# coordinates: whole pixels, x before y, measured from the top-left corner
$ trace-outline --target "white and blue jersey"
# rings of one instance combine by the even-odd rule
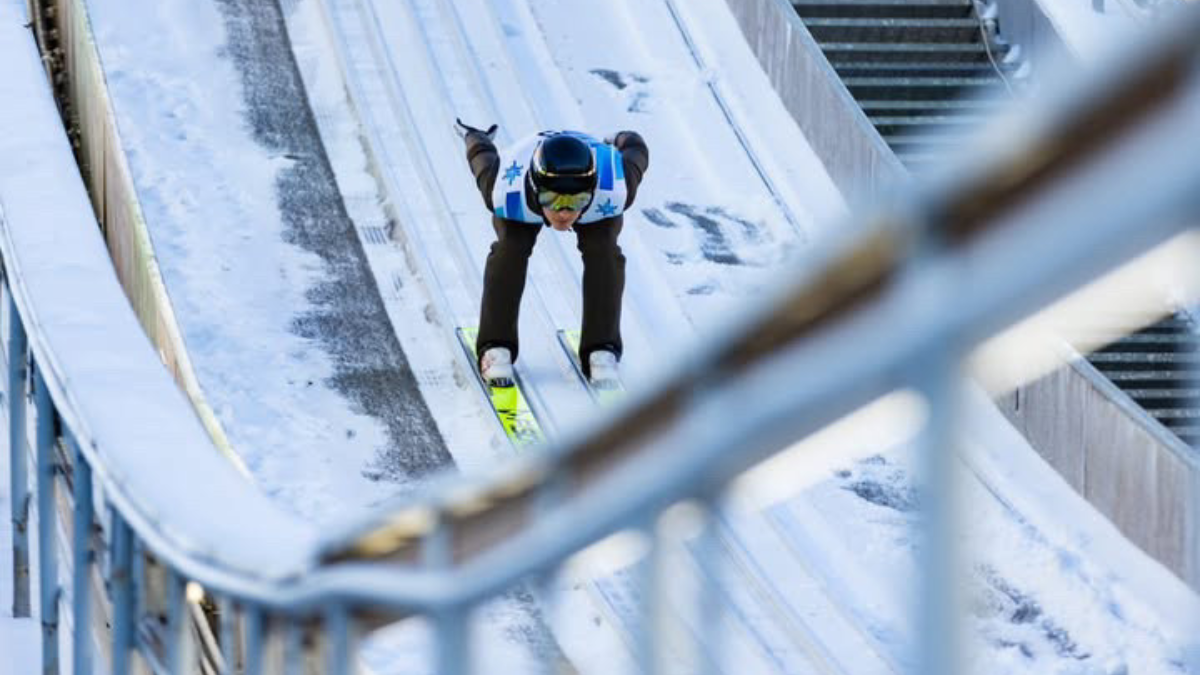
[[[520,140],[512,146],[498,153],[500,159],[499,170],[491,195],[495,215],[501,218],[533,224],[544,224],[541,214],[530,211],[525,199],[525,185],[535,149],[545,136],[557,133],[549,131]],[[589,135],[578,132],[565,132],[580,138],[591,147],[597,171],[597,187],[592,201],[576,223],[583,224],[599,221],[623,213],[627,196],[627,191],[621,152],[615,147]]]

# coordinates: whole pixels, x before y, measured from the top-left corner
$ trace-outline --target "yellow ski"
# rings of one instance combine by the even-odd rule
[[[540,443],[545,439],[541,428],[521,390],[518,378],[512,387],[491,387],[482,378],[476,366],[477,361],[475,347],[478,329],[471,327],[457,328],[459,340],[468,357],[478,381],[488,398],[506,434],[515,447],[523,449]]]
[[[594,401],[602,405],[609,405],[623,396],[624,392],[623,385],[613,389],[601,389],[593,386],[589,380],[584,374],[579,357],[579,347],[582,333],[578,330],[559,329],[557,333],[559,342],[570,358],[576,373],[587,389]]]

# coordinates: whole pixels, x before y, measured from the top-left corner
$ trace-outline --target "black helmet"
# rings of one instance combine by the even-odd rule
[[[594,191],[597,184],[597,177],[595,163],[590,146],[580,138],[571,134],[559,132],[546,137],[536,148],[533,156],[531,176],[534,186],[539,190],[547,190],[562,194],[571,194]]]

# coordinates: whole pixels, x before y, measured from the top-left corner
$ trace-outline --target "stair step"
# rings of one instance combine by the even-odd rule
[[[1185,392],[1195,388],[1200,389],[1200,381],[1191,381],[1187,378],[1171,377],[1167,377],[1154,380],[1144,380],[1128,386],[1124,390],[1128,392],[1146,392],[1148,395],[1153,392]]]
[[[1133,388],[1125,390],[1128,395],[1136,400],[1143,401],[1177,401],[1190,400],[1200,404],[1200,389],[1194,388],[1175,388],[1166,387],[1162,388]]]
[[[834,41],[823,41],[818,38],[818,45],[831,62],[843,63],[855,61],[877,62],[900,61],[976,62],[990,63],[988,47],[981,42],[966,43],[876,42]],[[1005,47],[991,49],[991,57],[998,62],[1002,61],[1009,48]]]
[[[1186,366],[1200,364],[1200,357],[1194,353],[1153,352],[1104,351],[1094,353],[1088,356],[1088,360],[1097,365],[1103,364],[1104,367],[1129,365]]]
[[[1182,379],[1178,370],[1102,370],[1103,374],[1109,379],[1121,386],[1121,383],[1128,382],[1157,383],[1176,383]]]
[[[1150,333],[1123,337],[1098,349],[1093,353],[1120,352],[1136,352],[1147,353],[1163,351],[1168,352],[1195,352],[1200,350],[1200,343],[1195,335],[1187,334],[1156,334]]]
[[[960,0],[838,0],[834,2],[827,0],[793,0],[792,5],[796,12],[803,18],[831,17],[860,17],[925,18],[962,18],[976,16],[973,2]]]
[[[807,18],[803,21],[817,42],[831,41],[869,43],[885,43],[908,42],[968,44],[981,41],[983,36],[979,22],[973,18],[922,18],[918,19],[896,18],[865,19],[851,18]]]
[[[1163,421],[1183,421],[1200,420],[1200,410],[1193,408],[1175,408],[1173,409],[1148,409],[1147,411],[1156,419]]]
[[[1126,322],[1083,327],[1079,332],[1086,330],[1099,334],[1109,333],[1120,337],[1151,333],[1156,334],[1173,334],[1182,333],[1195,334],[1200,339],[1200,334],[1196,334],[1192,325],[1188,320],[1179,318],[1170,318],[1155,322],[1154,317],[1147,317],[1131,316]]]
[[[973,68],[961,70],[957,69],[933,67],[897,69],[886,70],[882,69],[866,69],[851,65],[836,66],[835,70],[843,80],[850,78],[928,78],[951,79],[989,77],[997,77],[1003,71],[999,71],[987,64],[977,64]],[[999,80],[999,84],[1003,85],[1003,80]]]
[[[884,140],[893,146],[901,146],[906,149],[916,146],[927,147],[935,147],[947,149],[952,148],[965,142],[967,136],[961,133],[941,132],[937,130],[930,132],[923,130],[910,130],[909,133],[883,135]]]
[[[931,100],[859,100],[859,105],[867,114],[888,115],[939,115],[947,113],[957,113],[972,114],[989,113],[1003,108],[1007,102],[968,98],[967,99]]]
[[[1186,328],[1163,326],[1152,326],[1135,333],[1117,337],[1117,342],[1171,344],[1183,342],[1200,342],[1200,336]]]
[[[875,127],[906,127],[910,128],[921,127],[947,127],[960,130],[966,127],[974,127],[988,120],[987,116],[973,115],[950,115],[929,114],[925,115],[883,116],[867,116]]]
[[[994,75],[987,77],[897,77],[893,78],[883,77],[852,77],[844,78],[845,84],[850,87],[928,87],[932,88],[953,87],[974,87],[981,88],[1002,85],[1002,80]]]
[[[1191,445],[1195,446],[1200,439],[1200,426],[1192,425],[1181,422],[1178,424],[1172,425],[1168,425],[1169,429],[1183,440]]]
[[[1179,426],[1195,421],[1200,421],[1200,407],[1196,406],[1196,401],[1187,399],[1174,402],[1148,403],[1144,401],[1136,400],[1149,414],[1169,426]]]
[[[894,28],[904,28],[915,27],[922,28],[957,29],[964,28],[978,31],[980,27],[979,21],[973,18],[953,18],[949,19],[935,18],[879,18],[818,17],[810,20],[805,20],[805,24],[810,26],[831,27]]]
[[[987,77],[996,75],[997,70],[989,62],[951,62],[917,61],[867,62],[850,61],[831,63],[841,77],[947,77],[980,76]],[[1014,68],[1010,65],[1002,68],[1002,72],[1006,70],[1010,71]]]
[[[916,123],[894,123],[887,121],[895,118],[869,118],[880,135],[890,144],[894,151],[905,150],[913,146],[932,145],[945,146],[948,142],[956,145],[967,143],[981,123],[978,119],[953,122],[937,121],[918,121],[938,119],[933,117],[915,117]],[[928,143],[926,139],[936,139]],[[943,140],[949,137],[949,141]]]
[[[984,94],[1006,91],[1001,80],[997,77],[985,78],[931,78],[911,77],[895,78],[861,77],[849,77],[842,80],[856,100],[917,100],[921,101],[934,100],[949,100],[967,97],[974,98],[982,98]]]
[[[798,11],[814,7],[828,6],[835,7],[892,6],[912,7],[933,6],[973,7],[973,0],[833,0],[791,0],[791,4]]]

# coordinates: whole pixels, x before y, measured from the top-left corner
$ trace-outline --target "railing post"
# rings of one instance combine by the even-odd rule
[[[560,508],[567,494],[568,479],[562,467],[556,464],[549,472],[538,488],[535,504],[536,513],[538,518],[546,517]],[[535,575],[532,591],[543,604],[543,614],[546,618],[546,630],[553,632],[552,625],[560,610],[555,592],[556,586],[562,564],[561,559],[558,565],[549,567]],[[562,671],[560,664],[554,659],[546,658],[537,672],[543,675],[554,675]]]
[[[77,440],[72,437],[70,443],[73,453],[74,513],[73,536],[74,542],[73,595],[73,672],[77,675],[92,675],[91,615],[90,582],[93,558],[91,543],[93,516],[92,474],[91,468],[81,451]]]
[[[437,667],[435,672],[441,675],[461,675],[470,671],[470,661],[468,652],[468,614],[465,608],[457,605],[438,609],[435,616],[436,628],[436,641]]]
[[[39,575],[43,675],[54,675],[58,673],[58,647],[57,640],[59,591],[57,562],[58,552],[56,533],[57,516],[56,512],[55,411],[40,367],[35,363],[34,371],[36,422]]]
[[[301,619],[294,616],[285,623],[283,646],[284,650],[283,659],[283,672],[287,675],[304,675],[304,657],[303,648],[305,628]]]
[[[189,627],[190,614],[187,610],[187,581],[173,570],[168,569],[166,573],[167,579],[167,616],[165,661],[171,673],[189,673],[194,652]]]
[[[652,514],[644,525],[639,528],[640,533],[646,538],[648,548],[643,559],[639,562],[636,576],[640,584],[639,621],[635,643],[636,659],[641,673],[651,674],[660,672],[659,661],[656,649],[656,643],[664,633],[661,629],[662,616],[659,584],[663,545],[658,536],[657,519],[658,514]]]
[[[112,529],[110,559],[110,576],[109,581],[113,600],[112,655],[112,675],[128,675],[130,663],[130,652],[133,642],[134,613],[132,579],[132,532],[118,511],[113,508],[110,519]]]
[[[946,345],[942,353],[928,358],[918,386],[927,404],[928,416],[918,442],[919,485],[924,533],[919,559],[921,599],[917,623],[918,672],[924,675],[957,675],[962,672],[958,666],[962,663],[960,651],[960,568],[956,545],[956,483],[954,479],[957,414],[958,361],[951,345]]]
[[[700,630],[697,640],[702,662],[699,672],[703,675],[716,675],[722,671],[721,664],[723,651],[722,626],[724,607],[722,600],[722,572],[718,553],[719,521],[717,517],[718,503],[716,498],[706,496],[700,503],[702,527],[697,545],[697,554],[700,572],[699,585],[700,596],[698,601]]]
[[[434,613],[435,635],[436,672],[440,675],[460,675],[470,671],[469,638],[469,613],[464,607],[457,605],[437,608]],[[440,514],[438,523],[424,542],[423,555],[423,562],[426,567],[433,569],[445,568],[453,562],[453,531]]]
[[[10,292],[8,296],[10,331],[8,349],[8,398],[10,457],[10,480],[11,518],[13,530],[13,617],[30,617],[31,609],[28,524],[30,503],[27,468],[28,464],[26,428],[27,338],[17,307]]]
[[[246,635],[245,660],[245,675],[258,675],[262,674],[265,620],[262,609],[253,605],[249,605],[243,608],[243,621]]]
[[[222,663],[218,675],[231,675],[238,671],[237,656],[240,650],[236,648],[237,635],[235,610],[233,601],[229,597],[222,596],[217,601],[219,620],[219,638],[221,658]]]
[[[325,624],[325,630],[327,638],[326,651],[326,672],[332,675],[348,675],[351,671],[350,664],[351,654],[350,618],[346,607],[341,604],[335,604],[326,611]]]

